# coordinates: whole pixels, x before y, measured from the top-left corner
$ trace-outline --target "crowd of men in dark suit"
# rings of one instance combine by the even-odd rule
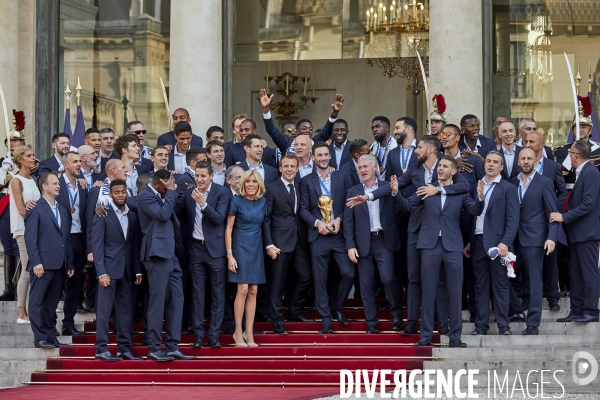
[[[301,311],[314,305],[322,320],[321,333],[331,333],[334,319],[341,325],[350,324],[341,307],[352,291],[363,301],[367,333],[378,333],[376,296],[387,296],[394,329],[405,335],[420,333],[419,346],[430,345],[436,320],[439,334],[449,334],[451,347],[461,347],[462,309],[470,309],[476,335],[485,335],[489,328],[491,298],[500,334],[511,335],[510,322],[522,319],[528,327],[522,334],[539,334],[543,296],[548,298],[552,310],[558,309],[557,235],[561,224],[568,238],[571,314],[558,321],[597,322],[600,281],[598,269],[600,174],[591,161],[593,150],[588,135],[568,146],[569,168],[552,160],[540,132],[520,130],[522,147],[515,144],[516,128],[503,117],[492,126],[498,140],[483,137],[478,117],[465,114],[459,126],[444,123],[435,135],[426,135],[417,141],[417,123],[410,117],[399,118],[394,126],[383,115],[372,118],[373,145],[362,139],[348,140],[349,123],[337,117],[345,102],[341,94],[335,97],[330,118],[314,137],[312,122],[303,119],[280,132],[270,115],[270,99],[263,89],[260,96],[265,130],[278,148],[270,149],[257,133],[257,123],[245,115],[236,116],[232,124],[235,140],[223,144],[224,129],[212,126],[207,133],[207,144],[192,132],[190,115],[183,108],[173,112],[174,130],[161,136],[155,149],[145,145],[145,131],[140,121],[131,122],[125,135],[115,139],[112,129],[89,129],[79,152],[69,151],[68,135],[58,134],[52,138],[55,155],[40,163],[40,189],[43,198],[27,213],[25,234],[30,260],[27,270],[32,272],[30,311],[36,347],[59,347],[55,330],[55,309],[65,282],[65,313],[80,306],[81,269],[86,260],[95,264],[97,286],[86,304],[96,311],[96,358],[108,361],[140,359],[131,353],[133,321],[139,317],[144,327],[144,343],[149,347],[148,358],[160,361],[191,358],[177,348],[182,331],[196,334],[195,347],[220,347],[219,333],[233,331],[232,287],[226,283],[227,260],[224,233],[229,203],[238,193],[239,178],[244,170],[256,170],[264,180],[268,210],[261,237],[256,238],[256,250],[264,252],[268,282],[260,287],[256,321],[270,321],[275,334],[286,334],[283,308],[287,308],[287,321],[311,321]],[[119,348],[116,356],[108,351],[109,322],[113,318]],[[406,289],[408,318],[405,324],[401,310]],[[334,200],[327,214],[323,210],[322,197]],[[516,255],[516,279],[507,276]],[[80,334],[71,320],[67,334]],[[573,184],[567,194],[565,179],[573,176]],[[167,327],[163,351],[163,319]]]

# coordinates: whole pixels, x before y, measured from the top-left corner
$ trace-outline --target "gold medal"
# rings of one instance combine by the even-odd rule
[[[406,170],[408,169],[404,168],[402,170],[403,173],[406,173]]]
[[[383,166],[381,166],[380,165],[379,170],[382,175],[384,173],[385,169]]]
[[[75,213],[75,210],[76,212],[74,205],[73,207],[72,205],[70,209],[71,213]]]

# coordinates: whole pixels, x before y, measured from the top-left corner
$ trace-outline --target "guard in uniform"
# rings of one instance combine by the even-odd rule
[[[431,135],[439,136],[444,127],[447,122],[446,118],[444,114],[446,109],[446,105],[444,97],[440,94],[436,94],[433,98],[432,103],[432,107],[433,111],[430,116],[429,122],[429,130]],[[443,152],[443,149],[439,150]]]
[[[10,224],[9,199],[8,190],[11,178],[18,173],[19,169],[14,163],[12,153],[17,147],[25,144],[25,137],[24,133],[25,119],[22,111],[13,110],[13,119],[12,121],[14,129],[10,131],[5,143],[9,151],[7,155],[0,159],[0,238],[4,251],[4,276],[5,288],[3,293],[0,297],[0,301],[15,301],[15,296],[16,286],[13,280],[15,276],[19,253],[18,245],[11,232]]]

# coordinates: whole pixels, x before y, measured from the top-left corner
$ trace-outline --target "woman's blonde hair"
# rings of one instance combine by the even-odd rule
[[[263,179],[260,173],[254,170],[248,170],[243,173],[240,180],[239,187],[239,192],[242,197],[246,197],[245,183],[249,178],[250,176],[254,176],[257,181],[258,185],[258,189],[256,194],[255,199],[259,199],[263,196],[265,192],[265,188]]]
[[[31,145],[27,144],[26,145],[22,145],[17,147],[13,152],[13,159],[18,168],[20,169],[22,165],[21,164],[20,160],[27,151],[33,151],[33,149]]]

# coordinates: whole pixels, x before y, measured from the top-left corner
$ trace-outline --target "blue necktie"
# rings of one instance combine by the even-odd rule
[[[55,206],[53,207],[55,214],[56,221],[59,226],[60,226],[58,210],[58,207],[56,203],[55,202]]]

